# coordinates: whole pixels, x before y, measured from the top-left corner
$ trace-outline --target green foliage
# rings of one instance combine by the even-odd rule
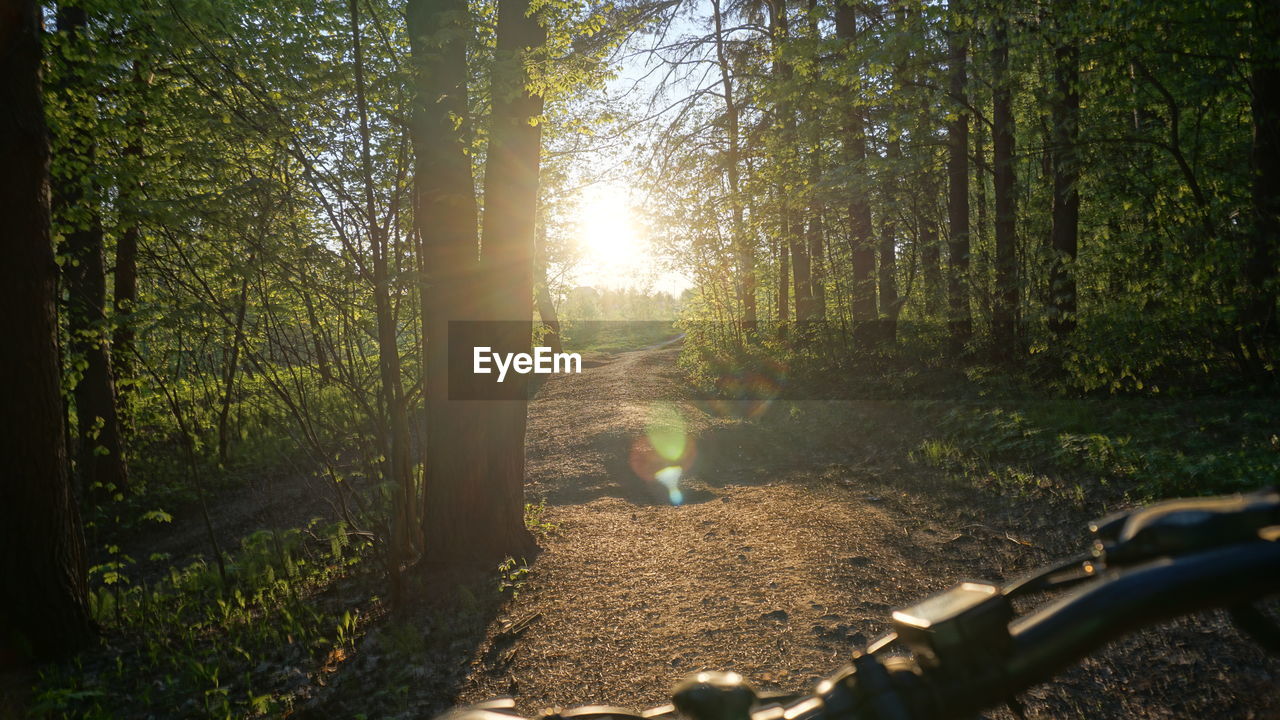
[[[550,535],[558,529],[557,525],[546,518],[546,502],[545,498],[536,503],[525,503],[524,522],[526,528],[536,536],[543,537]]]
[[[1136,500],[1244,491],[1272,484],[1280,474],[1280,441],[1274,431],[1280,418],[1272,402],[1259,400],[1198,398],[1183,400],[1024,398],[973,405],[965,404],[936,411],[937,437],[926,439],[916,451],[917,461],[979,481],[1025,488],[1032,486],[1077,497],[1079,488],[1112,487]]]
[[[518,562],[513,557],[507,557],[498,566],[499,577],[497,587],[499,594],[509,593],[512,599],[517,598],[520,591],[526,583],[530,569],[523,559]]]
[[[258,531],[242,538],[239,551],[226,555],[227,580],[224,584],[215,566],[202,558],[182,567],[171,567],[166,576],[154,582],[133,582],[124,571],[134,563],[131,557],[113,553],[113,561],[93,567],[90,603],[93,616],[113,640],[92,655],[94,667],[83,667],[84,655],[67,665],[48,666],[41,672],[32,712],[39,717],[110,718],[126,705],[138,715],[179,713],[188,717],[223,718],[279,714],[290,708],[299,677],[304,679],[327,661],[333,648],[351,649],[360,631],[359,610],[334,608],[322,600],[324,591],[354,572],[368,559],[367,546],[352,548],[342,523],[326,524],[316,519],[304,530]]]

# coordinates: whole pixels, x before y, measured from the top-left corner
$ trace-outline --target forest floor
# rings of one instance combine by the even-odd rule
[[[851,651],[884,633],[891,610],[964,579],[1008,580],[1055,558],[1078,552],[1085,540],[1085,522],[1122,500],[1111,494],[1002,493],[997,486],[975,487],[918,461],[916,454],[929,420],[905,403],[835,401],[779,402],[756,418],[737,417],[722,405],[695,402],[685,391],[674,345],[597,357],[581,375],[553,378],[530,405],[528,498],[541,503],[542,553],[528,564],[505,568],[502,592],[482,584],[374,624],[349,658],[299,708],[303,717],[428,717],[451,705],[511,694],[524,714],[559,705],[603,703],[642,708],[666,702],[673,683],[697,669],[735,670],[759,687],[799,690],[841,665]],[[1022,697],[1029,717],[1146,718],[1280,718],[1280,664],[1243,639],[1219,614],[1172,622],[1126,639]],[[666,485],[640,479],[633,470],[633,449],[656,421],[671,427],[674,413],[683,417],[684,439],[696,457],[680,481],[681,505],[672,504]]]

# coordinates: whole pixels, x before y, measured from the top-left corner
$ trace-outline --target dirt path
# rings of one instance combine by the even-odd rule
[[[909,414],[891,404],[811,403],[793,405],[784,421],[758,422],[712,417],[681,396],[676,346],[620,354],[578,375],[552,379],[530,407],[529,495],[547,501],[546,519],[557,525],[515,599],[506,606],[471,659],[458,702],[512,693],[525,713],[549,706],[601,702],[636,707],[662,703],[676,680],[699,668],[733,669],[760,685],[799,689],[839,665],[849,651],[882,633],[890,609],[964,578],[1006,579],[1079,546],[1082,515],[940,485],[906,460],[914,434]],[[1189,620],[1130,640],[1024,698],[1033,717],[1280,717],[1275,688],[1280,670],[1218,620]],[[697,460],[681,482],[684,505],[669,504],[663,486],[637,478],[627,457],[657,412],[655,398],[672,399],[697,445]]]

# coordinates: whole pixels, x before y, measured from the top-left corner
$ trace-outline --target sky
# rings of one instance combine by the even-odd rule
[[[586,162],[604,169],[584,168],[584,176],[596,180],[580,189],[577,212],[573,220],[576,226],[575,238],[581,252],[581,260],[570,274],[572,284],[659,291],[677,295],[693,286],[691,279],[681,272],[670,268],[655,251],[643,211],[643,198],[626,162],[626,149],[618,150],[615,143],[608,157],[589,158]],[[619,50],[615,66],[618,74],[607,83],[603,96],[618,104],[645,108],[664,75],[663,71],[654,72],[656,62],[641,51],[653,40],[652,36],[641,36]],[[668,39],[677,34],[693,34],[699,31],[689,20],[677,19],[672,24]],[[642,127],[635,130],[637,140],[647,129]]]

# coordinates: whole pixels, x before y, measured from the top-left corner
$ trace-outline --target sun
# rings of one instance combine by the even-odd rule
[[[630,288],[642,292],[665,292],[677,297],[692,286],[692,282],[681,272],[672,270],[658,256],[650,238],[651,228],[645,221],[643,214],[638,212],[627,189],[617,184],[597,184],[584,189],[578,197],[573,218],[574,235],[580,258],[572,273],[573,282],[580,285],[621,290]]]
[[[615,186],[601,186],[586,189],[577,202],[577,243],[582,256],[578,272],[580,283],[618,288],[642,286],[655,269],[650,246],[643,233],[625,190]]]

